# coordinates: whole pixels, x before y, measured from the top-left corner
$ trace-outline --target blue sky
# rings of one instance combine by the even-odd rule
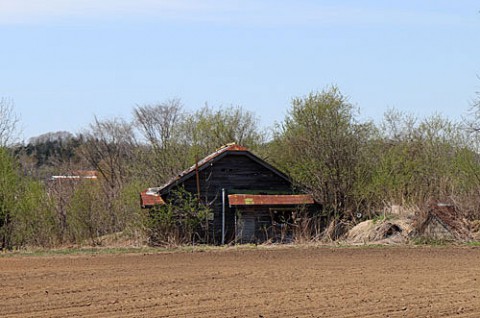
[[[476,1],[409,0],[395,1],[343,1],[179,0],[0,0],[0,96],[14,99],[16,112],[20,115],[25,139],[47,132],[65,130],[75,133],[88,126],[95,114],[100,118],[121,117],[129,119],[136,104],[161,102],[171,98],[181,98],[186,110],[195,110],[207,103],[213,106],[240,105],[256,113],[265,127],[284,119],[292,98],[335,84],[360,108],[362,118],[379,120],[387,109],[394,107],[421,117],[437,112],[456,120],[465,116],[480,87],[480,3]]]

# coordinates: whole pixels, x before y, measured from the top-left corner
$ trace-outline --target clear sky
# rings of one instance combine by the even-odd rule
[[[16,112],[20,115],[25,138],[52,131],[66,130],[75,133],[86,127],[96,114],[99,118],[121,117],[129,119],[136,104],[161,102],[171,98],[180,98],[187,110],[195,110],[207,103],[213,106],[240,105],[256,113],[265,127],[283,119],[293,98],[335,83],[361,111],[362,117],[379,120],[387,109],[394,107],[422,117],[437,112],[457,120],[465,115],[480,86],[480,2],[476,0],[321,1],[305,0],[45,0],[0,0],[0,96],[14,99]]]

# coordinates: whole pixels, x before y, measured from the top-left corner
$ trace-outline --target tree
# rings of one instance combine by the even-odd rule
[[[172,192],[169,202],[150,211],[149,216],[146,220],[146,226],[149,237],[150,244],[154,245],[189,244],[194,244],[199,241],[204,242],[208,242],[208,217],[212,212],[208,206],[201,202],[198,197],[182,188]]]
[[[480,132],[480,92],[477,92],[477,97],[472,102],[468,117],[464,119],[464,128],[469,132],[475,134],[479,134]]]
[[[84,134],[85,142],[81,149],[81,153],[86,161],[90,164],[92,168],[96,169],[106,182],[110,190],[108,195],[114,195],[117,189],[121,189],[124,183],[131,178],[132,172],[131,166],[134,161],[134,151],[136,144],[133,128],[131,124],[121,119],[101,120],[95,118],[88,131]]]
[[[363,196],[373,209],[380,210],[391,204],[410,205],[422,206],[431,200],[450,200],[461,197],[470,192],[469,185],[476,170],[474,161],[475,155],[472,147],[473,143],[457,123],[451,121],[437,114],[420,120],[411,115],[394,110],[389,110],[385,115],[377,134],[368,143],[366,155],[362,156],[363,160],[362,166],[366,161],[369,172],[357,182],[357,195]],[[471,169],[472,173],[468,173],[466,169]]]
[[[188,159],[187,155],[188,151],[185,141],[184,131],[182,131],[186,116],[183,111],[181,102],[177,99],[172,99],[162,103],[153,105],[143,105],[135,107],[134,112],[134,119],[135,125],[146,142],[146,147],[141,148],[141,160],[143,164],[138,174],[143,175],[143,179],[160,184],[172,177],[188,164]]]
[[[132,125],[124,120],[120,119],[102,120],[95,118],[94,122],[90,125],[90,129],[84,134],[85,142],[82,146],[81,152],[86,161],[99,173],[98,186],[94,187],[101,189],[103,195],[99,195],[91,186],[93,192],[92,197],[102,200],[88,207],[89,215],[95,215],[108,213],[109,220],[108,224],[111,231],[120,231],[124,228],[124,223],[122,219],[123,211],[117,209],[115,203],[121,195],[122,191],[134,177],[134,165],[136,161],[135,151],[136,147],[136,141]],[[89,209],[94,208],[102,209],[102,211],[91,212]]]
[[[14,112],[14,104],[12,100],[4,97],[0,98],[0,147],[10,146],[16,139],[15,133],[17,132],[18,124],[19,120],[17,116]]]
[[[20,183],[20,180],[16,172],[13,159],[4,147],[0,147],[0,249],[10,248],[12,244],[12,218],[18,207],[16,198]]]
[[[64,173],[72,171],[84,169],[87,165],[78,154],[78,149],[83,143],[83,137],[81,134],[77,136],[64,131],[46,133],[39,136],[30,138],[28,144],[16,146],[14,149],[15,155],[21,163],[24,173],[39,180],[47,178],[53,174]]]
[[[265,133],[262,133],[258,127],[258,121],[254,114],[239,106],[234,106],[216,109],[207,105],[188,117],[186,123],[185,135],[189,143],[193,148],[193,154],[200,156],[205,155],[214,151],[221,146],[233,142],[254,149],[265,142]]]
[[[327,211],[334,214],[338,217],[352,211],[355,207],[353,191],[357,177],[357,170],[362,159],[361,154],[361,147],[367,142],[370,132],[370,124],[359,124],[354,117],[354,107],[336,86],[334,86],[326,90],[310,93],[307,97],[293,99],[291,108],[281,127],[277,130],[272,148],[274,152],[273,159],[298,182],[308,188],[318,202],[322,203]]]
[[[9,249],[27,244],[48,245],[56,240],[56,225],[54,215],[49,208],[43,187],[38,183],[32,181],[20,175],[18,169],[17,163],[6,148],[0,146],[0,250],[5,249]]]
[[[242,107],[212,108],[207,105],[198,111],[190,114],[183,112],[181,102],[176,99],[155,105],[149,105],[137,106],[134,111],[135,124],[148,146],[143,148],[142,154],[144,181],[154,176],[153,182],[160,184],[175,176],[179,171],[192,164],[198,159],[214,151],[223,145],[234,142],[254,149],[263,143],[265,134],[261,133],[258,127],[258,121],[252,112],[246,111]]]
[[[183,121],[184,115],[180,100],[176,99],[172,99],[160,104],[152,105],[146,105],[136,106],[133,113],[137,126],[142,134],[149,144],[157,150],[166,150],[173,141],[178,137],[178,130],[177,126]]]

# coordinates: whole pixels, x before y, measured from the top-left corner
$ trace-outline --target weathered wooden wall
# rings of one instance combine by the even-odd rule
[[[222,189],[225,189],[225,234],[226,242],[232,241],[235,237],[235,209],[228,206],[228,194],[241,192],[242,190],[250,192],[253,191],[259,194],[272,193],[270,192],[289,194],[293,193],[292,184],[287,180],[265,166],[254,160],[242,152],[229,152],[223,157],[217,160],[207,164],[208,166],[199,172],[200,186],[200,195],[203,202],[211,204],[214,214],[214,220],[210,225],[211,238],[213,238],[213,243],[221,243],[222,217]],[[195,174],[177,186],[183,186],[188,192],[197,193],[197,187]]]

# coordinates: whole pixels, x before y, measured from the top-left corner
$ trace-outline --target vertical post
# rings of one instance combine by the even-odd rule
[[[226,189],[222,188],[222,233],[221,244],[224,245],[225,243],[225,190]]]
[[[234,243],[237,244],[237,211],[238,210],[234,209]]]
[[[195,159],[195,168],[196,178],[197,196],[197,197],[200,202],[200,194],[201,196],[200,187],[199,171],[198,162],[198,157],[196,154]]]

